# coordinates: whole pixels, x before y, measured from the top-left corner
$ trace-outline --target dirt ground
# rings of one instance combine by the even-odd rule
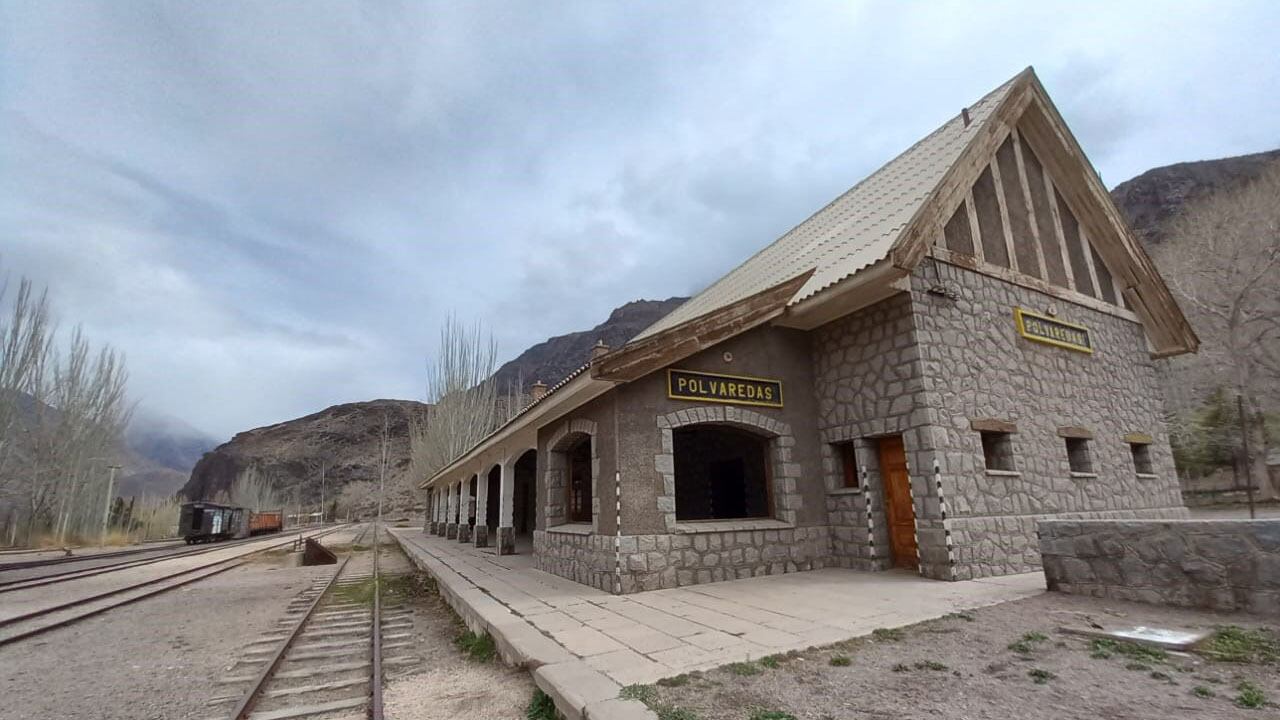
[[[760,662],[733,665],[648,686],[628,688],[623,692],[648,702],[663,720],[818,720],[854,718],[925,718],[1015,720],[1107,719],[1166,720],[1194,717],[1205,720],[1280,717],[1280,622],[1256,616],[1220,614],[1052,594],[970,611],[892,632]],[[1086,627],[1090,621],[1106,626],[1135,625],[1188,629],[1209,629],[1226,625],[1260,629],[1275,644],[1272,662],[1237,663],[1211,660],[1197,654],[1169,653],[1164,658],[1132,655],[1132,646],[1094,646],[1090,639],[1058,632],[1060,626]],[[1241,681],[1252,683],[1266,698],[1264,707],[1249,710],[1235,704]]]
[[[451,720],[455,718],[483,718],[487,720],[522,719],[535,687],[527,671],[505,667],[496,655],[487,660],[473,659],[457,647],[455,641],[466,629],[435,591],[434,583],[424,574],[417,573],[413,582],[418,591],[411,593],[407,601],[415,610],[414,642],[413,651],[423,661],[398,673],[388,672],[384,693],[385,715],[392,720]],[[399,567],[408,567],[408,560],[397,550]],[[477,654],[481,656],[485,654],[482,646]]]

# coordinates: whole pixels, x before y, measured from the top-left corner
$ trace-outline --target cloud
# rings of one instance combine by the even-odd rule
[[[272,3],[0,2],[0,263],[50,285],[61,317],[128,353],[135,393],[156,409],[222,435],[310,412],[335,402],[421,394],[423,364],[446,312],[487,322],[508,357],[546,336],[591,326],[627,300],[696,292],[1018,70],[1032,63],[1104,177],[1112,184],[1157,164],[1258,150],[1280,144],[1273,118],[1280,115],[1280,63],[1270,50],[1278,10],[1269,4],[1054,7],[1019,3],[647,4]]]

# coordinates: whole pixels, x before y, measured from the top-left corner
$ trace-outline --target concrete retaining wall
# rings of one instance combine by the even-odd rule
[[[1041,520],[1038,527],[1044,571],[1050,591],[1170,605],[1280,615],[1280,520],[1151,521],[1133,520]]]

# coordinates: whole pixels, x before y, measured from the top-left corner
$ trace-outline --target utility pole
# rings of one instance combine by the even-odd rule
[[[110,511],[113,498],[113,492],[115,473],[122,467],[119,465],[108,465],[110,471],[103,516],[100,535],[100,547],[104,546]]]

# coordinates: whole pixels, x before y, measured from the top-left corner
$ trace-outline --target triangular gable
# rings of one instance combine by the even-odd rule
[[[895,265],[907,272],[914,268],[939,238],[944,247],[963,256],[982,258],[990,265],[1007,268],[1045,283],[1070,289],[1101,302],[1128,307],[1141,318],[1157,355],[1165,356],[1196,351],[1198,340],[1147,254],[1131,231],[1030,67],[1017,77],[1009,93],[896,242],[891,254]]]

